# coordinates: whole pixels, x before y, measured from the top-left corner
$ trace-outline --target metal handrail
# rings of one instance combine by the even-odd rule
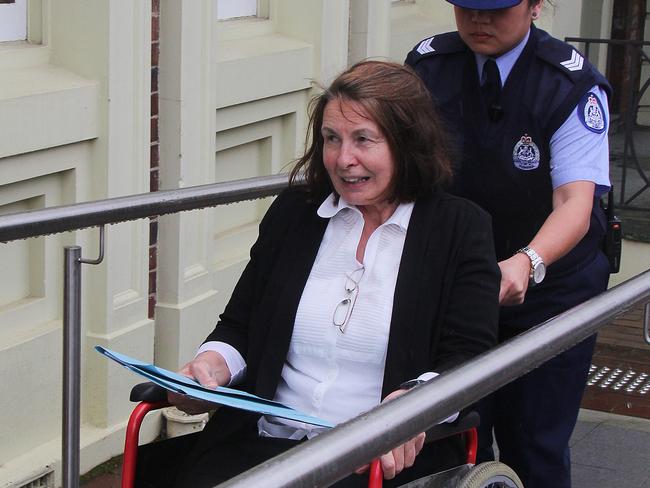
[[[198,209],[275,195],[288,185],[288,174],[281,174],[276,176],[260,177],[122,197],[65,206],[54,207],[0,216],[0,243],[91,227],[100,226],[100,250],[98,259],[83,259],[80,246],[65,246],[64,254],[63,319],[62,466],[62,487],[67,488],[79,488],[81,341],[81,264],[100,264],[104,254],[104,225],[111,224],[184,211]]]
[[[594,333],[598,328],[639,302],[650,299],[650,270],[551,320],[456,368],[403,396],[385,404],[229,481],[222,486],[275,486],[279,487],[324,486],[343,478],[361,465],[501,387]],[[287,186],[287,175],[278,175],[132,196],[0,216],[0,241],[7,241],[201,208],[273,195]],[[81,247],[69,246],[65,248],[66,260],[64,311],[64,363],[73,364],[74,375],[64,377],[64,388],[69,388],[64,406],[64,438],[63,447],[64,487],[78,487],[79,424],[65,421],[79,417],[80,284]]]
[[[0,216],[0,242],[4,242],[50,234],[127,221],[226,204],[275,195],[288,185],[288,174],[281,174],[272,176],[251,178],[163,191],[114,198],[71,205],[54,207]]]
[[[468,406],[593,334],[602,326],[638,303],[650,299],[650,270],[516,337],[478,357],[385,404],[380,405],[369,412],[339,426],[218,486],[220,487],[239,488],[254,486],[270,486],[281,488],[327,486],[343,478],[361,466],[447,417],[452,413]]]

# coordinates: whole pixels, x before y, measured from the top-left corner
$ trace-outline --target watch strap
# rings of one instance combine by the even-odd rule
[[[523,253],[529,258],[530,262],[529,286],[534,286],[538,284],[535,280],[535,271],[537,267],[541,265],[544,266],[546,265],[540,255],[533,249],[527,246],[524,246],[516,252],[519,253]]]
[[[533,269],[536,264],[543,261],[542,259],[537,252],[533,249],[527,246],[523,247],[516,252],[518,253],[522,253],[528,256],[531,262],[531,270]]]

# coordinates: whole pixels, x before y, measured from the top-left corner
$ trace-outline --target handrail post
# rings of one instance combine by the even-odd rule
[[[643,308],[643,339],[650,347],[650,302],[647,302]]]
[[[64,251],[64,286],[63,309],[63,421],[62,444],[62,487],[67,488],[79,488],[80,430],[80,412],[81,326],[81,246],[65,246]]]

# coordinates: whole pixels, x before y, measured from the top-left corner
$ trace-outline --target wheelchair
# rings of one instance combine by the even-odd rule
[[[483,463],[476,465],[476,459],[478,438],[476,428],[479,422],[478,413],[471,411],[461,415],[456,422],[436,425],[427,431],[427,441],[433,441],[453,435],[463,435],[466,448],[466,463],[451,469],[424,477],[401,486],[401,488],[523,488],[523,484],[514,471],[506,465],[496,461]],[[165,389],[149,382],[134,386],[130,395],[130,401],[139,403],[132,412],[127,424],[123,459],[121,488],[134,488],[140,426],[149,412],[169,406]],[[375,460],[370,464],[368,488],[382,488],[383,476],[379,460]]]

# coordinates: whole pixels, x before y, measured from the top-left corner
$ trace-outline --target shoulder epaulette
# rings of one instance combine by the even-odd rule
[[[539,31],[540,35],[537,47],[537,56],[541,59],[566,73],[569,77],[574,79],[582,75],[588,66],[588,62],[580,52],[571,45],[554,38],[543,31]]]
[[[460,52],[467,49],[457,32],[449,32],[430,37],[423,40],[418,43],[407,56],[406,64],[413,65],[422,59],[439,54],[447,54],[456,52]]]

